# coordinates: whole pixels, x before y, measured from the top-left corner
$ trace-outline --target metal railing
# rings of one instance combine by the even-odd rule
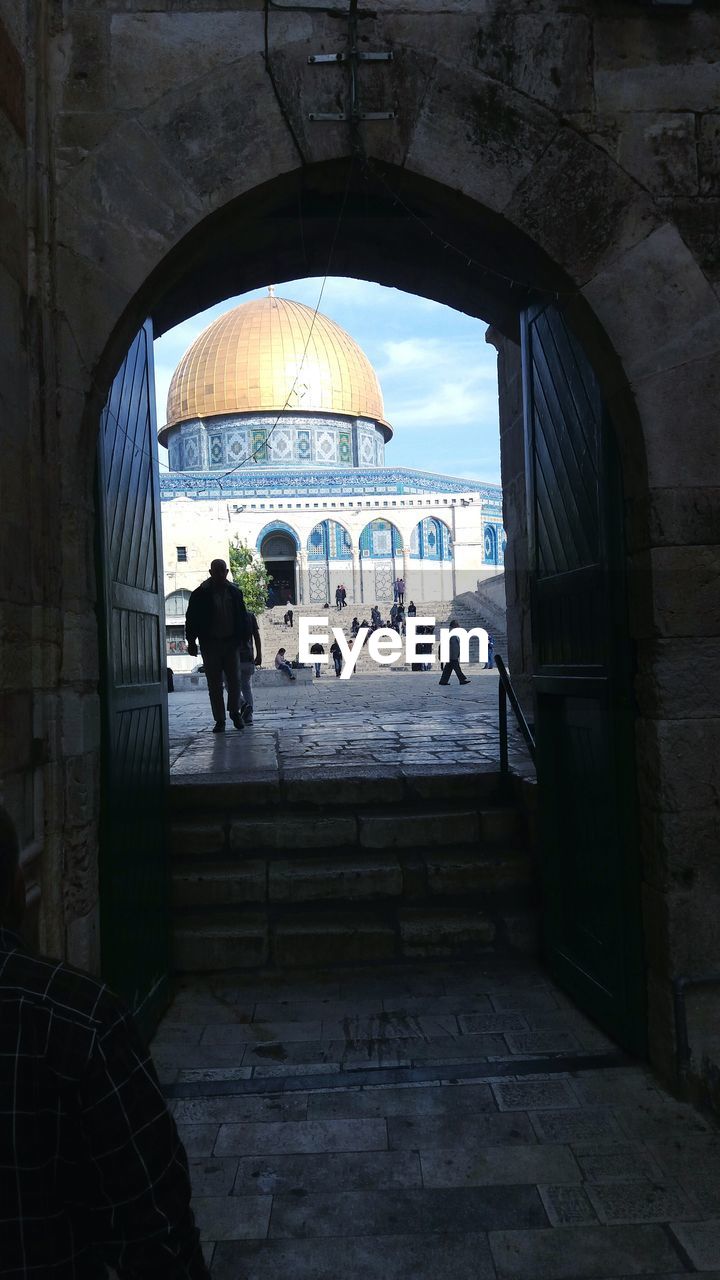
[[[525,717],[514,690],[506,667],[502,657],[496,654],[494,661],[499,673],[499,716],[500,760],[501,774],[505,775],[509,774],[507,715],[507,705],[509,701],[532,760],[535,764],[536,754],[535,740]]]

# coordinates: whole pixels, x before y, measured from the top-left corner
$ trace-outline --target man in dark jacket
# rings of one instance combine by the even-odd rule
[[[224,732],[226,723],[223,687],[223,675],[227,684],[228,715],[237,729],[243,729],[243,721],[240,714],[240,680],[238,647],[246,641],[249,634],[249,622],[241,591],[227,580],[228,567],[222,559],[214,559],[210,566],[210,577],[191,593],[186,614],[185,628],[188,654],[197,656],[199,644],[206,675],[209,695],[214,721],[213,733]]]
[[[19,864],[17,835],[9,814],[0,806],[0,1185],[0,1277],[24,1280],[101,1280],[110,1265],[123,1280],[209,1280],[190,1204],[191,1191],[186,1154],[165,1104],[151,1060],[123,1003],[101,982],[61,962],[30,953],[18,934],[24,912],[25,888]]]

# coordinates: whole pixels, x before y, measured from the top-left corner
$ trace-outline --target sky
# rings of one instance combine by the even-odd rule
[[[385,465],[406,466],[496,483],[500,481],[496,351],[484,341],[487,324],[434,301],[369,282],[349,278],[329,277],[324,286],[321,277],[278,284],[276,294],[316,308],[344,328],[362,348],[378,375],[384,399],[385,416],[396,432],[385,450]],[[227,300],[181,323],[154,342],[158,425],[164,423],[168,388],[174,369],[187,348],[210,322],[241,302],[267,295],[266,287]],[[160,449],[161,469],[166,469],[167,453]]]

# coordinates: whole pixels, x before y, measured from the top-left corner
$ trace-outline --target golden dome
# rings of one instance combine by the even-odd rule
[[[366,417],[379,422],[388,441],[393,430],[385,420],[382,394],[374,369],[356,342],[336,322],[302,304],[272,295],[240,305],[211,323],[190,346],[176,369],[169,388],[166,424],[159,433],[160,442],[166,445],[169,429],[183,421],[226,414],[300,410]]]

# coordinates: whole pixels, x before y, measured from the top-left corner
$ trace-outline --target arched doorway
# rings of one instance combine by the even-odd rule
[[[462,272],[458,264],[449,268],[441,256],[434,261],[427,277],[428,293],[457,306],[460,299],[475,314],[491,315],[509,342],[518,339],[521,314],[528,313],[533,291],[528,289],[520,299],[514,299],[509,288],[494,278],[490,284],[477,285],[475,295],[468,291],[467,260]],[[390,520],[380,519],[367,525],[360,539],[360,574],[365,604],[388,603],[392,600],[392,578],[404,573],[404,548],[397,530]],[[412,249],[407,242],[401,248],[398,239],[398,227],[390,221],[386,228],[386,239],[371,243],[366,223],[361,219],[358,224],[350,223],[346,242],[341,242],[346,264],[360,274],[371,269],[386,282],[407,280],[415,253],[419,259],[426,248],[424,239],[422,250],[418,242]],[[330,187],[317,190],[318,209],[325,207],[327,214],[312,224],[317,240],[314,247],[305,246],[310,256],[314,253],[319,261],[320,245],[327,249],[327,240],[323,238],[342,215],[343,204],[340,191],[332,182],[343,169],[323,168]],[[210,287],[219,288],[215,274],[220,238],[202,249],[198,246],[193,260],[200,275],[195,278],[195,287],[206,300],[210,295],[201,293]],[[188,307],[192,291],[184,293],[173,283],[158,297],[157,312],[160,325],[168,324]],[[279,563],[281,576],[289,561],[297,558],[298,546],[293,534],[293,546],[286,540],[280,548],[269,539],[279,531],[270,528],[263,532],[268,538],[267,546],[263,538],[259,548],[267,563]],[[448,192],[431,184],[421,187],[425,197],[438,196],[437,218],[448,217],[448,235],[457,233],[460,238],[468,234],[468,224],[457,222],[447,208]],[[516,246],[529,254],[540,281],[549,265],[538,250],[532,260],[532,249],[518,232],[514,234]],[[586,311],[576,313],[571,305],[566,310],[595,341],[595,349],[603,353],[603,342],[591,320],[588,327]],[[475,236],[480,225],[492,227],[483,218],[482,212],[470,204],[463,212],[472,223],[474,207],[476,223]],[[243,282],[246,286],[257,281],[257,262],[249,259],[242,263],[248,273]],[[533,354],[526,341],[526,372],[531,381],[534,376]],[[278,180],[276,194],[281,209],[287,196],[284,180]],[[554,673],[559,682],[572,673],[573,661],[564,662],[565,670]],[[242,210],[251,220],[258,214],[253,212],[252,203],[255,193],[251,193],[248,206]],[[608,429],[608,420],[602,414],[599,419],[601,432]],[[271,275],[277,275],[270,256],[265,260]],[[241,215],[236,208],[228,218],[228,226]],[[627,623],[615,633],[627,640]],[[306,175],[305,194],[312,183],[312,175]],[[418,234],[413,223],[408,239]],[[543,294],[543,285],[538,285],[536,294]],[[380,261],[379,244],[385,256]],[[293,260],[291,251],[284,262]],[[566,652],[565,657],[572,660],[572,654]],[[564,331],[570,335],[572,325]],[[550,475],[551,488],[555,482]]]
[[[271,607],[278,605],[295,605],[298,599],[297,586],[297,562],[298,544],[296,536],[288,526],[276,525],[269,531],[261,534],[258,539],[258,549],[270,577],[270,584],[268,602]]]

